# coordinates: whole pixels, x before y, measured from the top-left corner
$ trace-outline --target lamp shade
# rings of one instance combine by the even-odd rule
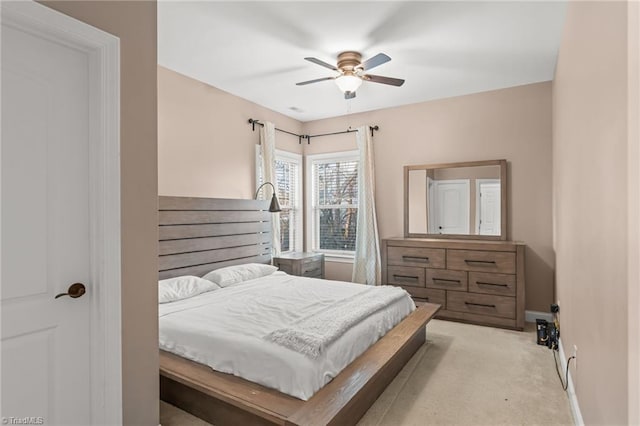
[[[355,92],[359,88],[362,83],[362,79],[356,76],[352,75],[345,74],[335,79],[336,84],[342,92]]]
[[[271,186],[273,191],[272,193],[272,197],[271,202],[269,208],[269,212],[275,213],[281,211],[281,208],[278,199],[277,199],[275,186],[270,182],[265,182],[259,186],[253,198],[257,200],[259,192],[262,187],[266,185],[270,185]]]
[[[281,208],[278,200],[276,196],[275,191],[272,195],[271,204],[270,202],[269,212],[275,213],[276,212],[280,212],[281,210]]]

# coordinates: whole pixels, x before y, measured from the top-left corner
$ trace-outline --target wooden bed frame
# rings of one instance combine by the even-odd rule
[[[241,424],[247,425],[351,425],[357,422],[417,350],[425,341],[425,325],[439,310],[441,305],[427,304],[422,305],[348,366],[337,376],[306,402],[232,375],[217,372],[206,366],[160,350],[160,385],[161,399],[218,426]],[[268,201],[178,197],[159,197],[159,278],[163,279],[183,275],[203,275],[216,268],[245,263],[271,263],[270,223],[272,214],[268,212]]]

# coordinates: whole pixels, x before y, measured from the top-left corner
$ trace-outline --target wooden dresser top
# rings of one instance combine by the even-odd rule
[[[383,239],[389,245],[396,245],[422,247],[434,247],[456,249],[481,250],[506,251],[515,251],[516,247],[526,245],[522,242],[518,241],[478,240],[474,239],[452,239],[422,238],[412,238],[395,237]]]
[[[287,253],[276,256],[275,257],[279,259],[287,259],[294,260],[305,259],[315,257],[319,257],[323,255],[323,253],[307,252],[290,252],[292,253]]]

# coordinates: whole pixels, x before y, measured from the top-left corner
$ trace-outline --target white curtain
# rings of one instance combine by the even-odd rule
[[[260,129],[260,140],[262,164],[262,168],[263,182],[271,182],[276,188],[275,153],[275,127],[273,123],[266,121]],[[280,222],[279,217],[280,213],[272,213],[271,221],[272,239],[272,248],[273,256],[277,256],[281,253],[280,238]],[[271,200],[273,191],[271,185],[266,185],[261,189],[262,199]]]
[[[359,154],[358,201],[356,244],[352,281],[358,283],[373,285],[381,285],[381,263],[378,231],[374,198],[375,188],[374,157],[372,138],[369,131],[369,126],[362,126],[357,129],[356,135]]]

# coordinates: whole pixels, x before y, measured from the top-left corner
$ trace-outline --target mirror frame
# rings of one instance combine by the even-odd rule
[[[499,160],[491,160],[466,162],[434,164],[412,165],[404,166],[404,234],[405,238],[437,238],[460,239],[487,240],[507,240],[508,218],[508,210],[507,206],[508,202],[507,191],[508,186],[507,177],[507,161],[503,159]],[[474,167],[486,166],[500,166],[501,192],[501,236],[461,234],[433,234],[409,233],[409,202],[408,198],[409,190],[409,171],[414,170],[439,169],[446,168]]]

